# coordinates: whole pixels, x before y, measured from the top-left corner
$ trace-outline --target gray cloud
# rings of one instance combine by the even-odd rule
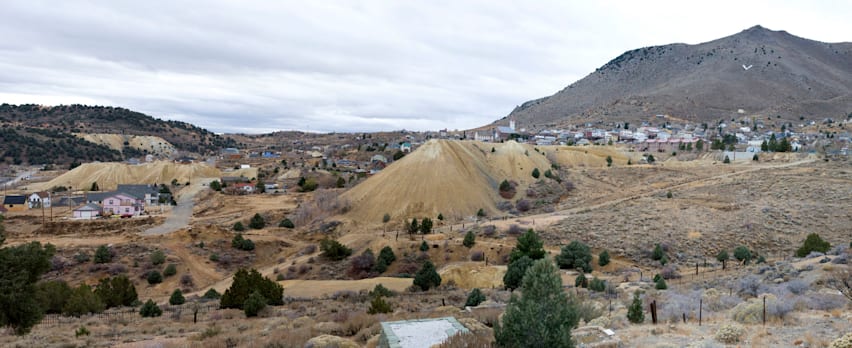
[[[682,2],[580,2],[427,1],[419,2],[384,1],[238,2],[221,0],[203,1],[12,1],[4,2],[0,17],[0,102],[56,104],[74,102],[128,107],[157,117],[187,121],[216,131],[257,133],[285,129],[321,131],[368,131],[398,129],[462,129],[484,125],[509,113],[516,104],[556,92],[622,52],[637,47],[675,42],[697,43],[729,35],[756,24],[823,41],[841,41],[849,5],[829,2],[802,4],[772,1],[718,3],[685,6]]]

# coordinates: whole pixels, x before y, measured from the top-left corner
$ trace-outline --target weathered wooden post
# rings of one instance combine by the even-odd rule
[[[763,314],[762,312],[763,318],[763,324],[765,327],[766,321],[766,296],[763,296]]]
[[[699,326],[701,326],[702,322],[703,302],[703,298],[701,298],[699,304]]]

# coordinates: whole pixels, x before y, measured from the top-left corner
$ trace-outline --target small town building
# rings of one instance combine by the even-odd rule
[[[51,196],[48,192],[42,191],[34,193],[29,196],[29,208],[41,208],[39,207],[48,208],[51,206]]]
[[[74,219],[93,219],[101,216],[102,208],[97,204],[93,203],[89,203],[81,207],[74,209],[72,215]]]
[[[20,195],[10,195],[4,197],[3,206],[5,208],[10,212],[20,211],[24,211],[28,209],[28,201],[26,196]]]

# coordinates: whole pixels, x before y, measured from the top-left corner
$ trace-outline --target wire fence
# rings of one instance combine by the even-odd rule
[[[140,321],[143,319],[138,308],[117,308],[98,313],[92,313],[78,317],[59,314],[46,314],[38,325],[55,326],[69,324],[78,324],[92,319],[103,320],[110,322],[133,323]],[[163,305],[159,307],[163,311],[162,316],[168,316],[175,320],[192,320],[203,321],[212,320],[210,315],[205,315],[219,310],[218,302],[214,303],[202,303],[197,306],[191,303],[177,306],[173,305]]]

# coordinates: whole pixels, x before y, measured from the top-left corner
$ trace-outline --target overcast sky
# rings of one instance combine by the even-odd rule
[[[639,47],[680,42],[694,44],[728,36],[758,24],[822,42],[852,41],[849,20],[851,1],[707,1],[699,3],[690,1],[436,1],[241,1],[219,0],[193,1],[68,1],[6,0],[0,7],[0,102],[12,103],[113,105],[129,108],[158,118],[182,120],[219,132],[263,133],[276,130],[349,131],[466,129],[483,125],[502,117],[524,101],[551,95],[625,51]]]

